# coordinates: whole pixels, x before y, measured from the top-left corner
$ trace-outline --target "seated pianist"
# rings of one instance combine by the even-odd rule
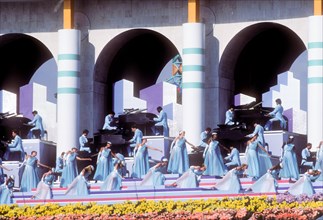
[[[114,118],[115,114],[115,112],[111,111],[111,113],[110,111],[106,117],[105,116],[105,120],[102,130],[103,132],[116,131],[117,129],[117,127],[115,126],[117,122],[116,122]]]

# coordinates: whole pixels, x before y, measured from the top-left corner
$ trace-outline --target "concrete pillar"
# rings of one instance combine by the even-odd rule
[[[321,15],[319,16],[313,16],[309,17],[308,59],[308,104],[307,108],[308,122],[308,142],[311,142],[315,147],[323,138],[323,116],[322,112],[323,108],[323,16]]]
[[[200,133],[204,130],[204,116],[203,112],[204,104],[204,85],[205,53],[205,25],[201,23],[185,23],[183,26],[183,70],[182,85],[183,123],[183,130],[186,131],[186,137],[188,141],[195,145],[198,145]],[[190,146],[187,150],[191,150]]]
[[[58,68],[58,78],[57,101],[57,155],[64,151],[71,149],[73,147],[78,147],[79,125],[80,81],[79,75],[80,73],[80,31],[73,29],[64,29],[58,31],[59,37]]]

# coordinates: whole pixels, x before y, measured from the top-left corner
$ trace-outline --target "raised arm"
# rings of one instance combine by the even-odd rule
[[[163,151],[158,148],[152,147],[147,145],[147,149],[148,148],[152,150],[158,151],[162,153],[162,152]]]

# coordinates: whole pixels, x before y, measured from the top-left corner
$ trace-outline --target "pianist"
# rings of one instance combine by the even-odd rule
[[[281,98],[280,100],[279,98],[275,100],[276,104],[276,106],[274,110],[266,115],[266,116],[273,117],[269,120],[268,120],[264,128],[266,129],[264,130],[271,130],[272,128],[272,123],[275,121],[280,121],[280,125],[281,129],[286,129],[286,122],[284,118],[283,117],[283,112],[284,110],[281,104],[282,104]]]
[[[7,148],[5,153],[2,159],[9,160],[9,157],[10,153],[15,152],[20,152],[19,160],[20,162],[24,161],[25,157],[24,149],[23,146],[21,137],[18,135],[18,131],[17,130],[13,130],[12,133],[13,140],[12,141],[10,144],[7,144]]]
[[[225,117],[226,117],[225,121],[225,125],[226,125],[230,126],[235,124],[234,119],[234,110],[233,106],[229,106],[231,107],[226,111]]]
[[[113,126],[114,122],[114,118],[115,114],[112,110],[111,112],[109,112],[107,116],[105,118],[105,122],[102,129],[105,130],[115,130],[118,128],[115,126]]]
[[[34,133],[33,132],[37,130],[41,131],[40,132],[40,137],[41,140],[44,136],[44,129],[42,121],[42,117],[40,116],[36,110],[35,109],[32,113],[34,117],[32,121],[28,122],[29,125],[34,125],[34,127],[30,129],[29,133],[27,135],[28,139],[37,138],[39,138],[39,137],[34,137]]]
[[[91,153],[91,148],[90,150],[89,142],[87,138],[89,131],[86,129],[84,129],[81,136],[79,138],[79,150],[82,151],[88,151],[86,152]]]
[[[153,131],[155,135],[160,135],[161,132],[157,131],[160,130],[157,128],[162,128],[163,130],[163,136],[165,137],[169,137],[169,130],[167,122],[167,115],[164,111],[160,105],[159,107],[158,105],[157,110],[159,114],[157,118],[153,118],[155,124],[152,128]]]
[[[134,156],[133,152],[135,147],[140,144],[141,144],[143,136],[143,134],[141,130],[140,130],[136,124],[133,124],[131,127],[132,132],[134,132],[134,136],[128,141],[129,145],[127,148],[128,156],[131,157],[129,156]]]

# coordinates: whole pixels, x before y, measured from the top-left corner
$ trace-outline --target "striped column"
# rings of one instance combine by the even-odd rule
[[[78,147],[79,126],[80,80],[80,31],[73,29],[64,29],[58,31],[59,37],[58,69],[58,78],[57,101],[57,133],[58,137],[57,140],[57,155],[64,151],[71,149],[73,147]]]
[[[308,142],[311,142],[315,147],[323,138],[323,79],[323,15],[319,16],[313,16],[309,17],[308,59],[308,104],[307,108],[308,128]]]
[[[183,118],[183,130],[186,131],[186,137],[188,141],[195,145],[199,144],[200,133],[204,130],[204,115],[203,111],[204,105],[204,73],[205,65],[204,67],[205,53],[205,25],[201,23],[185,23],[183,26],[183,49],[182,53],[183,63],[182,90]],[[188,151],[192,150],[189,146]]]

